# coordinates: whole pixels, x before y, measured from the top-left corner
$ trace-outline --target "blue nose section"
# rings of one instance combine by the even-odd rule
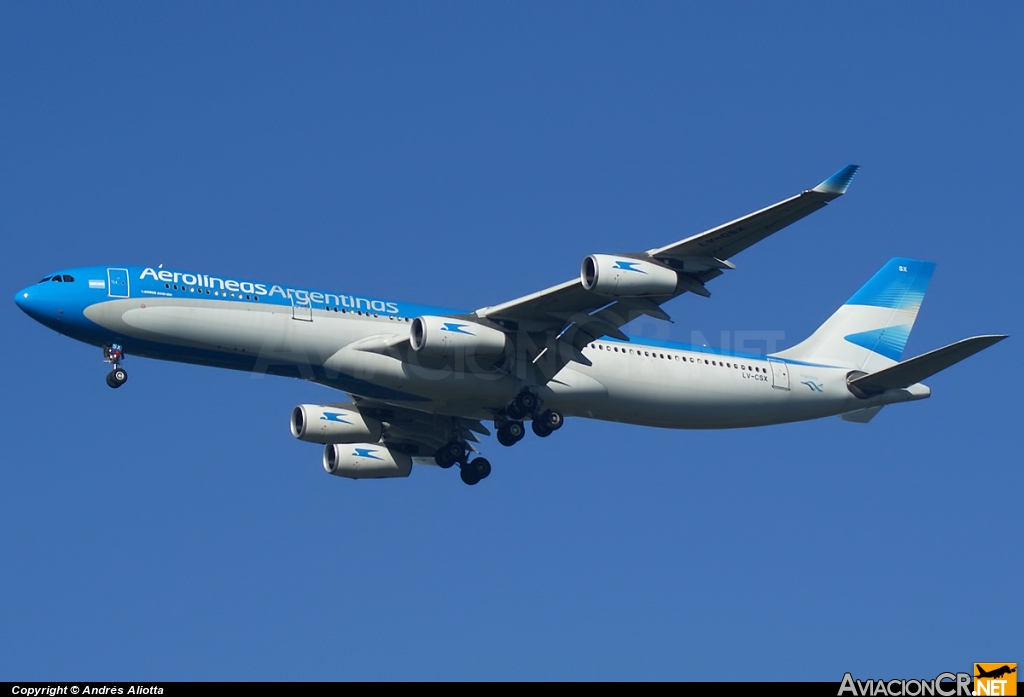
[[[14,301],[18,307],[27,313],[31,314],[30,309],[32,305],[32,293],[30,287],[23,290],[14,295]]]
[[[45,324],[56,319],[57,309],[53,291],[49,288],[49,284],[39,284],[25,288],[14,296],[14,301],[21,310],[34,319]]]

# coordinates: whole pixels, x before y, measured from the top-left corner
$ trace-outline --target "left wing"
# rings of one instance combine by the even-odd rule
[[[674,288],[662,294],[616,299],[587,290],[580,277],[508,302],[476,310],[475,318],[494,322],[505,329],[529,335],[529,341],[519,341],[527,348],[518,350],[520,360],[527,360],[540,372],[536,377],[549,379],[571,360],[590,365],[580,350],[598,337],[607,336],[628,340],[619,328],[642,314],[665,320],[670,319],[660,305],[687,292],[709,297],[706,283],[735,267],[728,259],[765,238],[823,207],[846,192],[858,169],[858,165],[848,165],[812,189],[720,226],[663,247],[616,256],[655,264],[676,272],[677,281]]]

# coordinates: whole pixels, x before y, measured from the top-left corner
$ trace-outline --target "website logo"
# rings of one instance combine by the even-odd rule
[[[983,696],[995,695],[1002,696],[1017,696],[1017,663],[974,663],[974,696]]]

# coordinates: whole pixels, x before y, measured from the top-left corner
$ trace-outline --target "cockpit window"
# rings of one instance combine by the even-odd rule
[[[42,283],[47,282],[51,280],[51,276],[47,276],[40,280],[39,283]]]
[[[66,274],[62,276],[63,282],[74,282],[74,277]]]
[[[62,279],[60,275],[56,275],[52,277],[51,281],[54,282],[62,282]]]

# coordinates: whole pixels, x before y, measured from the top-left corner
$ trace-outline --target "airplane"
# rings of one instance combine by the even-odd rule
[[[351,402],[297,405],[291,412],[290,431],[298,440],[325,445],[322,463],[328,474],[355,479],[409,477],[413,463],[459,468],[462,481],[473,486],[491,474],[491,463],[479,453],[480,436],[492,435],[484,422],[492,422],[499,444],[510,447],[525,437],[527,420],[536,437],[549,437],[571,416],[674,429],[717,429],[762,426],[838,415],[847,421],[867,423],[886,405],[929,398],[931,390],[920,381],[1006,338],[1004,334],[972,337],[907,360],[900,358],[936,264],[913,259],[893,258],[807,339],[783,351],[762,355],[630,337],[621,328],[641,315],[670,321],[663,304],[686,293],[709,298],[707,283],[737,268],[731,258],[845,194],[859,167],[850,164],[813,188],[758,211],[674,243],[642,252],[588,255],[577,278],[525,296],[470,312],[354,295],[148,266],[96,266],[61,270],[18,292],[14,301],[30,317],[61,334],[101,348],[111,367],[106,384],[119,389],[127,380],[125,357],[129,355],[304,379],[346,392]]]
[[[1016,672],[1016,667],[1011,667],[1008,665],[1002,665],[1001,667],[988,671],[984,670],[979,664],[976,664],[976,678],[990,678],[997,679],[1009,674]]]

